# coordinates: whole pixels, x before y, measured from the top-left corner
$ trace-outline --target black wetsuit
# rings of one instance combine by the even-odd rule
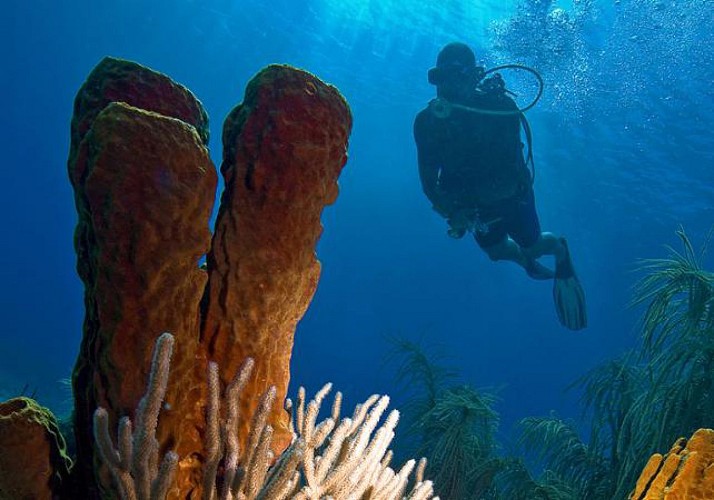
[[[476,240],[483,248],[497,244],[509,235],[520,245],[527,247],[534,244],[540,234],[540,227],[535,209],[530,174],[524,159],[520,131],[520,119],[515,102],[504,94],[491,94],[475,93],[468,101],[458,104],[474,108],[517,112],[509,115],[492,115],[453,107],[447,116],[441,117],[428,107],[417,114],[414,125],[414,134],[418,152],[419,172],[424,192],[437,210],[448,218],[456,211],[478,210],[480,220],[489,223],[488,230],[475,233]]]

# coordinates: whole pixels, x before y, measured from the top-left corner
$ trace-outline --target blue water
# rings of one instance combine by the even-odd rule
[[[76,215],[66,167],[73,97],[94,65],[105,55],[131,59],[165,73],[195,92],[211,116],[211,151],[217,165],[221,160],[220,129],[224,116],[241,100],[246,82],[262,67],[275,61],[305,68],[341,89],[353,109],[354,128],[338,201],[323,212],[324,232],[317,251],[324,269],[316,297],[296,333],[292,380],[313,389],[332,380],[352,404],[374,392],[392,393],[398,407],[401,393],[388,360],[390,334],[421,342],[475,387],[498,388],[504,436],[521,417],[551,413],[572,419],[579,416],[578,392],[563,389],[589,369],[636,344],[640,311],[628,307],[638,258],[665,256],[664,244],[678,245],[674,232],[681,223],[698,245],[714,222],[714,3],[710,0],[668,1],[638,0],[568,2],[365,0],[54,1],[6,2],[0,21],[2,120],[2,174],[0,208],[3,217],[0,358],[0,398],[15,395],[25,387],[59,414],[68,411],[70,393],[60,381],[69,376],[78,350],[83,315],[82,286],[76,274],[72,237]],[[528,114],[534,133],[537,204],[543,228],[567,236],[589,302],[589,329],[570,333],[557,323],[549,284],[530,281],[514,265],[490,262],[469,238],[453,241],[421,192],[412,135],[412,118],[434,94],[425,77],[441,46],[456,39],[469,43],[486,66],[509,62],[530,64],[541,72],[547,84],[543,98]],[[521,74],[503,73],[523,105],[534,95],[533,82]]]

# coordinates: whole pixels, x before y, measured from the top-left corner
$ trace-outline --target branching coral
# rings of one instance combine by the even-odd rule
[[[247,359],[225,391],[221,405],[219,371],[215,363],[209,363],[206,447],[203,498],[207,500],[315,500],[319,499],[424,500],[434,498],[432,483],[422,477],[427,461],[420,460],[412,489],[406,494],[409,478],[417,463],[410,459],[398,472],[389,467],[392,454],[388,450],[400,414],[395,409],[380,423],[389,402],[388,396],[374,395],[356,408],[352,417],[340,419],[341,393],[336,394],[330,417],[317,424],[317,420],[323,401],[331,389],[331,384],[325,385],[306,406],[304,388],[299,390],[296,408],[288,401],[287,406],[291,414],[292,443],[275,464],[271,445],[273,430],[267,419],[275,400],[275,388],[271,387],[263,394],[250,422],[247,445],[241,450],[238,437],[240,416],[239,407],[240,394],[253,370],[253,360]],[[155,435],[159,412],[165,394],[174,339],[166,332],[157,340],[147,391],[137,408],[135,429],[127,417],[120,419],[116,449],[111,441],[106,410],[98,408],[94,414],[95,436],[101,458],[112,472],[123,500],[162,500],[170,489],[178,458],[173,451],[166,452],[159,467],[159,447]],[[221,406],[226,409],[221,417]]]
[[[157,341],[152,362],[147,392],[141,400],[136,413],[136,424],[133,430],[131,421],[127,416],[120,419],[117,440],[118,448],[114,448],[109,432],[109,417],[106,409],[99,407],[94,414],[94,434],[101,458],[111,472],[118,486],[121,497],[128,500],[145,499],[159,500],[164,498],[175,473],[178,457],[174,452],[168,452],[164,457],[159,469],[158,464],[159,444],[156,438],[156,430],[160,409],[167,387],[171,354],[173,350],[174,338],[169,334],[163,334]]]

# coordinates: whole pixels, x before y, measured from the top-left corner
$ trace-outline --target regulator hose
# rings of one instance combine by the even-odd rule
[[[484,72],[483,77],[494,72],[505,69],[519,69],[524,70],[534,75],[538,82],[538,91],[533,101],[526,106],[515,110],[494,110],[475,107],[452,103],[445,99],[441,98],[436,98],[431,101],[429,106],[437,117],[443,118],[449,115],[453,108],[489,115],[506,116],[522,114],[534,107],[541,98],[544,88],[544,83],[540,74],[534,69],[528,66],[517,64],[507,64],[494,67]]]
[[[544,89],[544,83],[540,74],[534,69],[526,65],[514,64],[507,64],[505,65],[500,65],[485,71],[484,76],[497,71],[505,69],[517,69],[524,70],[534,75],[537,79],[539,88],[537,94],[531,103],[524,107],[519,109],[518,112],[522,113],[534,107],[541,97]],[[510,113],[516,113],[515,112],[508,112]]]

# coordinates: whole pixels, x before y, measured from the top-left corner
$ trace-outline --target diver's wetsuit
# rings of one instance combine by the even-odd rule
[[[520,136],[520,115],[490,115],[453,107],[447,117],[439,117],[428,107],[417,115],[414,125],[414,134],[418,152],[419,172],[424,191],[437,211],[448,218],[458,211],[478,210],[480,220],[489,223],[487,232],[475,232],[475,239],[483,249],[501,243],[508,235],[522,247],[529,247],[537,241],[540,235],[540,225],[536,212],[530,174],[523,157],[523,146]],[[479,109],[518,111],[515,102],[504,94],[475,93],[468,101],[458,104]]]

